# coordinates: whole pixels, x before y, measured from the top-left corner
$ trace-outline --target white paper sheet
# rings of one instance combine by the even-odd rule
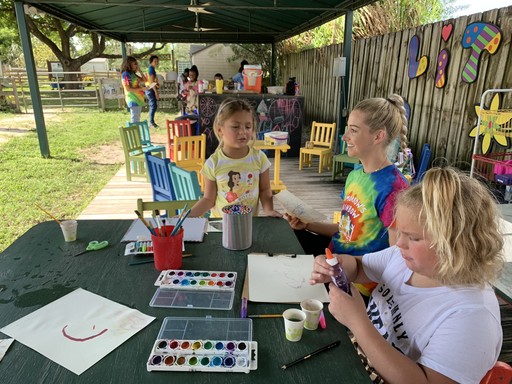
[[[14,339],[10,338],[12,339],[0,339],[0,361],[2,360],[10,346],[14,340]]]
[[[186,218],[183,223],[184,235],[184,241],[189,242],[202,242],[204,238],[204,235],[207,230],[208,219],[204,218],[195,217],[193,218]],[[150,233],[140,219],[136,219],[130,227],[120,242],[147,241],[151,240]],[[166,225],[176,225],[178,218],[174,217],[165,219],[166,221]],[[147,221],[150,221],[153,226],[156,227],[156,223],[154,219],[146,218]]]
[[[271,257],[265,254],[248,254],[248,261],[249,287],[249,300],[257,302],[280,303],[299,303],[305,299],[315,299],[325,302],[329,302],[329,297],[324,284],[309,285],[309,281],[314,261],[313,255],[297,255],[294,258],[289,255],[275,255]]]
[[[297,197],[287,190],[283,190],[274,196],[274,200],[278,201],[289,215],[297,217],[306,223],[313,222],[323,222],[327,220],[327,217],[308,205]]]
[[[152,322],[155,318],[82,289],[78,289],[18,320],[1,329],[0,331],[66,368],[78,375],[82,373],[135,334]]]

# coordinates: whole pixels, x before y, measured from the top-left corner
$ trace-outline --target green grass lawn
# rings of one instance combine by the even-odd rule
[[[121,164],[105,164],[95,161],[99,146],[121,145],[119,137],[118,126],[123,125],[129,118],[129,114],[125,111],[100,112],[94,109],[80,110],[71,112],[45,111],[45,119],[51,157],[46,159],[42,157],[32,115],[24,115],[25,119],[20,119],[23,115],[0,113],[0,132],[5,128],[30,128],[26,134],[18,135],[0,143],[0,216],[3,222],[0,226],[0,252],[35,224],[50,219],[34,205],[39,204],[59,219],[76,218],[119,169]],[[165,120],[163,112],[159,118]]]

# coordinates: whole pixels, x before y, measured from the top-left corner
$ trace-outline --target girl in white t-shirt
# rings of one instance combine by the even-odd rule
[[[498,221],[499,214],[495,200],[482,184],[453,168],[430,168],[421,183],[401,192],[397,199],[395,219],[398,232],[397,244],[382,251],[357,257],[337,255],[350,281],[361,282],[375,281],[379,283],[373,291],[366,310],[361,295],[353,287],[350,296],[330,283],[330,301],[329,310],[338,321],[350,329],[369,362],[386,383],[478,383],[497,360],[502,346],[502,332],[498,302],[491,286],[503,264],[503,240]],[[310,284],[329,282],[334,270],[326,262],[325,255],[316,257]]]
[[[220,104],[214,123],[214,131],[219,143],[217,150],[207,159],[201,172],[204,178],[204,197],[194,205],[191,211],[191,216],[201,216],[211,209],[211,217],[222,217],[222,208],[228,205],[240,204],[252,207],[254,216],[258,214],[258,201],[260,201],[266,216],[281,217],[282,215],[273,209],[272,193],[269,174],[270,163],[263,151],[252,148],[255,138],[256,116],[251,106],[245,99],[228,98]]]

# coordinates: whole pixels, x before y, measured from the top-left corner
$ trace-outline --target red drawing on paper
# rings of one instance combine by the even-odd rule
[[[69,326],[67,325],[63,327],[62,332],[63,336],[73,341],[80,342],[84,342],[95,338],[99,336],[100,336],[108,331],[107,327],[101,331],[100,332],[87,337],[80,338],[71,336],[66,332],[66,328]],[[93,330],[95,330],[96,326],[94,325],[92,326]]]

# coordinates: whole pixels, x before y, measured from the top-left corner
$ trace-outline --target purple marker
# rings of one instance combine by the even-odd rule
[[[351,295],[350,284],[346,275],[343,269],[339,263],[337,258],[333,256],[331,251],[326,247],[326,258],[327,256],[326,262],[334,268],[334,276],[331,276],[333,283],[339,288],[350,295]]]

